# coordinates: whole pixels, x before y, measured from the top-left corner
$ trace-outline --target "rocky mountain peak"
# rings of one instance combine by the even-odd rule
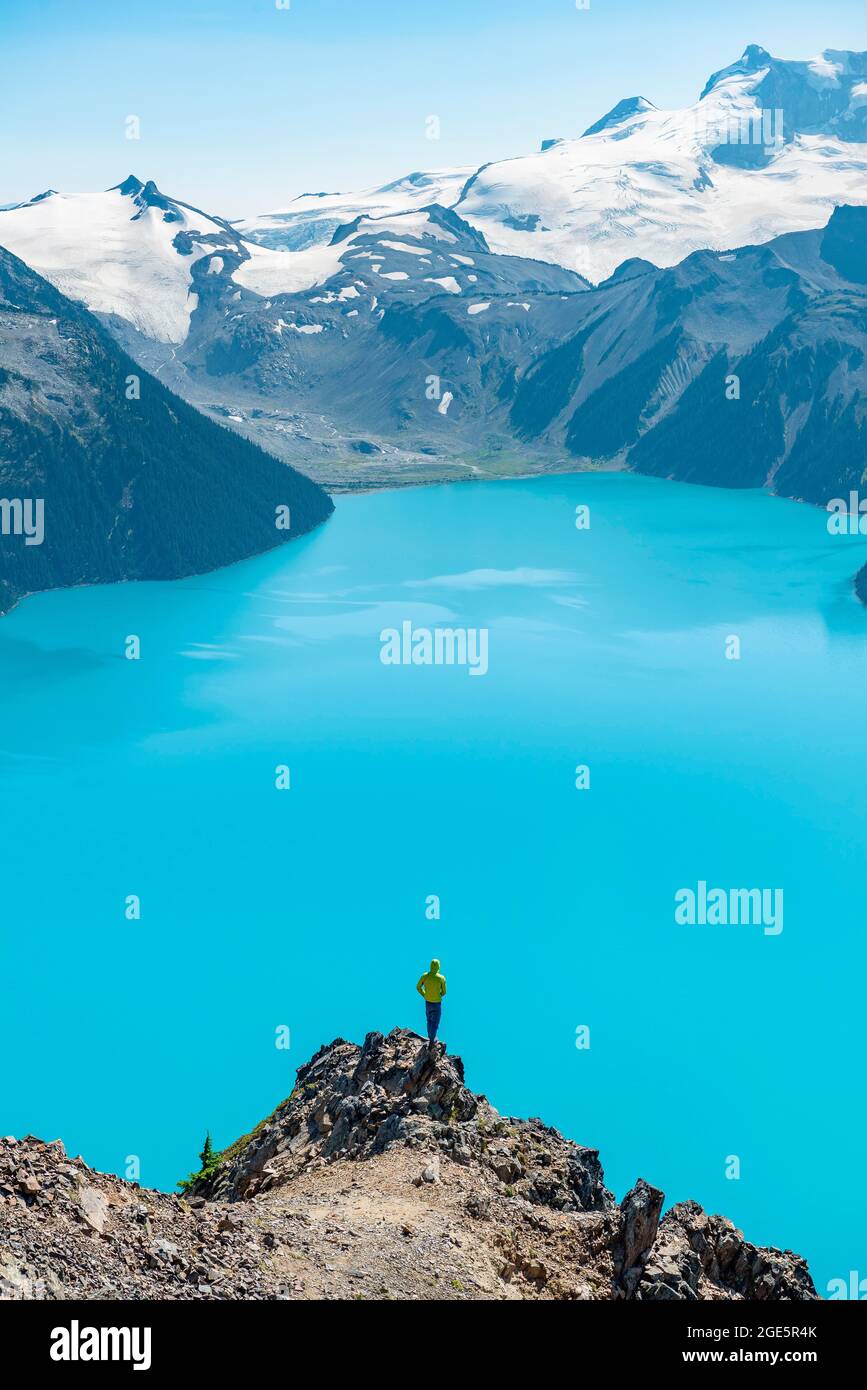
[[[740,61],[745,68],[756,69],[772,61],[772,57],[768,50],[762,46],[757,44],[749,44],[745,49]]]
[[[119,184],[111,187],[108,191],[117,191],[123,196],[137,197],[144,190],[144,184],[133,174],[131,174]]]
[[[657,109],[648,99],[642,96],[633,96],[621,100],[602,117],[583,132],[583,137],[597,134],[603,131],[611,129],[645,112],[652,111]]]
[[[763,46],[749,43],[739,59],[715,72],[709,77],[701,94],[701,101],[726,80],[736,76],[753,74],[775,63],[773,57]]]
[[[467,1088],[462,1060],[437,1043],[431,1048],[415,1033],[399,1027],[388,1034],[369,1032],[361,1047],[338,1037],[299,1069],[291,1097],[253,1132],[227,1150],[218,1169],[193,1187],[194,1199],[235,1203],[278,1201],[303,1186],[309,1190],[333,1172],[364,1172],[352,1185],[375,1186],[395,1171],[419,1190],[452,1182],[461,1192],[464,1213],[487,1225],[500,1216],[510,1231],[508,1239],[496,1231],[496,1247],[509,1253],[504,1265],[507,1282],[517,1274],[550,1296],[654,1299],[724,1297],[807,1299],[816,1297],[805,1262],[792,1253],[754,1248],[726,1217],[708,1216],[696,1202],[679,1203],[663,1218],[664,1193],[640,1178],[619,1204],[605,1186],[598,1150],[568,1140],[537,1117],[524,1120],[501,1116],[485,1096]],[[532,1258],[521,1236],[525,1225],[531,1234]],[[578,1263],[568,1276],[562,1267],[564,1258]],[[538,1253],[540,1231],[546,1235],[544,1256]]]
[[[142,181],[131,173],[124,181],[108,190],[110,192],[116,191],[125,197],[129,198],[138,210],[132,220],[136,220],[149,208],[155,208],[164,212],[166,221],[180,221],[179,205],[161,192],[154,180]]]
[[[782,112],[785,141],[789,142],[799,135],[820,134],[835,137],[847,143],[862,143],[867,135],[867,102],[864,91],[864,78],[867,73],[867,53],[828,50],[808,60],[787,60],[776,58],[760,45],[749,45],[740,59],[712,75],[701,94],[701,100],[720,94],[744,102],[753,102],[756,110]]]
[[[573,1143],[538,1119],[509,1119],[467,1086],[461,1060],[403,1028],[368,1034],[361,1046],[338,1037],[299,1068],[293,1093],[262,1124],[219,1156],[216,1168],[189,1185],[185,1197],[156,1192],[92,1170],[79,1158],[69,1160],[60,1141],[0,1139],[0,1298],[328,1298],[666,1300],[726,1299],[813,1300],[816,1296],[805,1262],[792,1252],[754,1247],[725,1217],[707,1215],[695,1201],[680,1202],[663,1217],[664,1193],[641,1178],[619,1204],[605,1187],[597,1150]]]
[[[462,1059],[447,1055],[441,1043],[430,1049],[408,1029],[396,1029],[387,1035],[370,1032],[361,1047],[340,1038],[323,1048],[299,1071],[292,1095],[248,1139],[232,1147],[216,1176],[201,1184],[203,1194],[236,1201],[290,1182],[300,1171],[340,1161],[364,1159],[396,1148],[436,1152],[463,1166],[480,1165],[514,1188],[529,1202],[567,1210],[605,1210],[615,1203],[605,1188],[597,1152],[569,1142],[537,1120],[505,1122],[483,1095],[476,1095],[465,1086]]]

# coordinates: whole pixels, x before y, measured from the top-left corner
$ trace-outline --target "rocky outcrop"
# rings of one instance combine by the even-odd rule
[[[816,1298],[816,1294],[805,1263],[788,1252],[773,1249],[760,1249],[745,1241],[742,1233],[725,1217],[708,1215],[694,1200],[676,1204],[663,1218],[634,1295],[641,1300],[666,1299],[740,1298],[754,1300],[800,1300]]]
[[[321,1050],[297,1073],[297,1083],[290,1098],[244,1143],[231,1149],[217,1173],[195,1189],[206,1196],[234,1201],[288,1182],[302,1169],[343,1160],[357,1160],[397,1148],[433,1150],[457,1164],[479,1168],[527,1202],[566,1211],[600,1211],[614,1205],[612,1195],[605,1190],[598,1152],[567,1141],[539,1120],[504,1120],[483,1096],[477,1096],[466,1088],[461,1058],[447,1056],[441,1043],[428,1050],[410,1030],[396,1029],[388,1035],[369,1033],[362,1047],[339,1039]]]
[[[706,1299],[812,1300],[817,1297],[804,1260],[790,1252],[754,1247],[724,1217],[707,1215],[695,1202],[680,1203],[661,1218],[664,1194],[640,1178],[619,1205],[606,1189],[597,1150],[573,1143],[539,1120],[508,1119],[466,1086],[462,1062],[404,1029],[369,1034],[362,1047],[338,1038],[299,1069],[294,1092],[269,1118],[222,1154],[217,1168],[192,1184],[185,1197],[144,1190],[68,1158],[60,1141],[0,1139],[0,1298],[327,1299],[677,1300]]]
[[[616,1247],[615,1267],[618,1288],[626,1298],[633,1297],[643,1276],[647,1258],[653,1248],[657,1235],[664,1196],[662,1191],[652,1187],[640,1178],[635,1186],[626,1196],[620,1206],[621,1224],[620,1239]]]

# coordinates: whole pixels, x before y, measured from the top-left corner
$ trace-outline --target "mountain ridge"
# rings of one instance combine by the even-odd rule
[[[759,44],[748,44],[740,58],[712,73],[693,105],[664,111],[645,97],[623,97],[579,136],[545,142],[537,153],[486,161],[474,168],[430,173],[431,200],[449,205],[485,233],[492,251],[552,261],[577,271],[597,285],[636,252],[665,268],[694,250],[755,243],[827,221],[835,201],[862,202],[867,151],[867,52],[827,49],[812,60],[777,59]],[[238,229],[267,246],[289,248],[327,240],[333,227],[324,205],[302,198],[275,213],[238,220]],[[359,214],[408,211],[412,202],[399,196],[416,174],[367,191],[326,195],[347,221]],[[755,173],[747,197],[742,179]]]
[[[453,208],[486,236],[491,251],[561,264],[598,285],[636,253],[665,268],[695,250],[757,243],[825,222],[837,202],[863,203],[867,158],[867,52],[828,49],[811,60],[776,59],[759,45],[750,44],[739,59],[713,73],[693,105],[664,111],[644,96],[623,97],[579,136],[545,141],[537,152],[446,170],[416,171],[361,192],[303,194],[271,213],[231,220],[212,216],[181,200],[170,200],[248,250],[309,253],[328,244],[336,229],[358,218],[399,215],[433,203]],[[0,210],[0,241],[43,272],[53,269],[26,255],[27,225],[13,232],[8,221],[42,202],[70,196],[49,192]],[[107,192],[130,192],[130,178]],[[274,273],[266,258],[261,263],[264,274]]]

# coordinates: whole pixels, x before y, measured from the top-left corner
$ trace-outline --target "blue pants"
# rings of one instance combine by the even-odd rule
[[[426,1001],[426,1017],[428,1038],[431,1043],[435,1040],[441,1017],[442,1007],[442,1003],[432,1003]]]

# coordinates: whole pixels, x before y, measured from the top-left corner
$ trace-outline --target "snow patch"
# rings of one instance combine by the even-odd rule
[[[458,295],[462,293],[461,287],[455,278],[450,276],[440,277],[441,278],[430,277],[426,277],[426,283],[432,283],[439,286],[449,293]]]
[[[841,67],[829,59],[822,53],[808,63],[809,71],[813,77],[819,79],[817,85],[828,86],[826,85],[839,86],[839,78]]]
[[[422,257],[426,254],[424,247],[412,246],[401,241],[381,240],[380,245],[384,248],[395,251]]]
[[[293,322],[285,322],[281,317],[273,327],[274,332],[281,336],[284,330],[293,331],[300,334],[320,334],[323,330],[323,326],[319,324],[313,325],[299,325]]]
[[[278,294],[298,293],[322,284],[341,269],[340,253],[346,247],[318,246],[299,251],[271,251],[249,243],[250,259],[242,263],[233,273],[233,279],[245,288],[265,297]]]

